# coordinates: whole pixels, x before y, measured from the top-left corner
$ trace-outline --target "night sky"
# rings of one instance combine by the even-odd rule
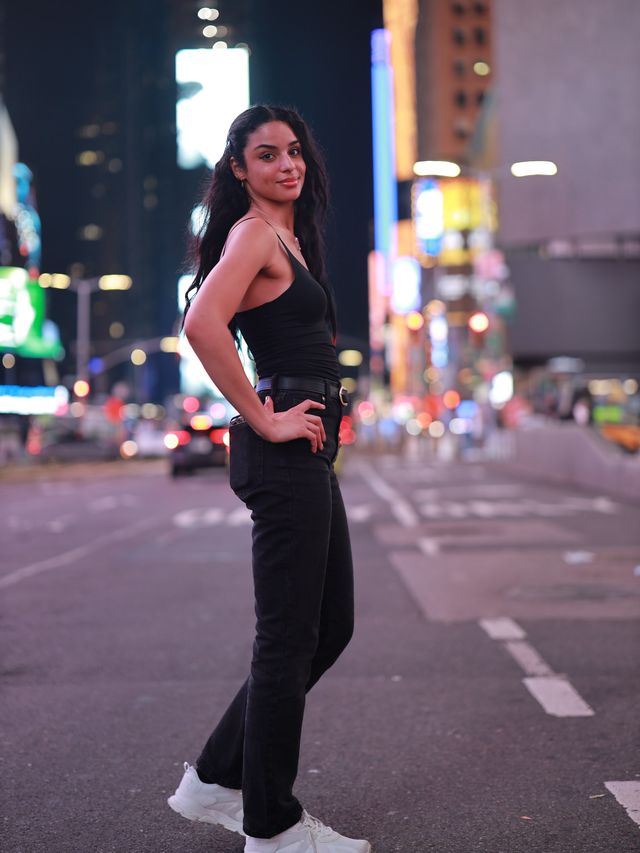
[[[310,123],[327,157],[331,181],[332,212],[328,230],[329,268],[338,303],[340,334],[365,341],[367,337],[367,253],[370,247],[372,203],[369,39],[371,29],[382,24],[381,0],[354,0],[341,4],[312,2],[293,4],[279,0],[220,0],[221,20],[235,24],[235,41],[245,41],[251,46],[251,101],[279,103],[296,107]],[[67,270],[76,252],[74,208],[78,170],[73,161],[78,147],[76,128],[92,120],[92,104],[104,72],[100,65],[110,55],[104,40],[117,38],[118,15],[127,5],[117,0],[109,4],[67,1],[54,3],[36,0],[25,3],[1,0],[5,13],[5,100],[18,136],[20,157],[33,169],[43,227],[43,270]],[[172,0],[142,1],[157,15],[166,14]],[[199,3],[183,0],[183,17],[196,10]],[[178,46],[195,46],[193,41]]]

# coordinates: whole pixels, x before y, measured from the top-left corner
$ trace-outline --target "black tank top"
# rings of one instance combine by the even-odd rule
[[[265,378],[273,375],[318,377],[329,381],[338,381],[340,377],[336,351],[328,323],[328,302],[324,289],[292,253],[274,229],[291,262],[294,277],[290,286],[278,297],[253,308],[237,312],[234,318],[255,360],[258,377]]]

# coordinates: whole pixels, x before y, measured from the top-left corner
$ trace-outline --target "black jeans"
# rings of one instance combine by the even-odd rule
[[[297,823],[303,810],[291,791],[297,774],[305,694],[337,659],[353,633],[353,574],[350,541],[345,511],[334,467],[342,408],[339,400],[327,400],[325,410],[312,410],[321,415],[327,433],[324,449],[313,454],[306,438],[275,444],[262,439],[244,422],[231,426],[230,482],[233,490],[252,512],[252,557],[255,594],[256,630],[250,674],[211,735],[195,767],[203,780],[243,791],[245,833],[268,839]],[[285,410],[308,398],[322,401],[319,395],[283,390],[274,394],[275,411]]]

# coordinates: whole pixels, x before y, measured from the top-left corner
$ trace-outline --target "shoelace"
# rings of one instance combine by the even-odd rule
[[[324,824],[318,819],[309,814],[308,812],[304,811],[302,821],[303,826],[308,829],[319,839],[325,838],[326,839],[333,835],[333,831],[332,828]]]

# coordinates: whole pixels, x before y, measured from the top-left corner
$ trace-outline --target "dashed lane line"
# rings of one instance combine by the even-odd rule
[[[491,639],[502,640],[519,640],[524,638],[526,634],[522,628],[514,621],[507,617],[499,617],[490,619],[482,619],[479,624]]]
[[[388,484],[383,478],[378,475],[371,465],[360,460],[357,466],[357,470],[373,492],[388,503],[391,511],[398,521],[405,527],[416,527],[419,523],[419,517],[409,502],[402,498],[399,492]]]
[[[548,714],[558,717],[589,717],[594,715],[594,711],[582,698],[568,680],[561,676],[552,674],[547,676],[524,677],[523,682],[531,694],[535,698]]]
[[[105,546],[131,538],[140,532],[156,525],[159,520],[146,518],[127,527],[116,530],[94,539],[89,543],[64,552],[56,556],[32,563],[22,567],[0,578],[0,589],[12,586],[24,580],[42,573],[67,566]]]
[[[526,633],[515,621],[507,617],[479,620],[480,627],[494,640],[501,641],[503,646],[525,672],[524,684],[527,689],[549,715],[560,717],[586,717],[593,716],[595,712],[583,699],[565,676],[555,673],[539,654],[532,645],[525,641]]]
[[[614,781],[604,782],[605,786],[613,795],[617,801],[626,811],[629,816],[636,824],[640,825],[640,780],[634,780],[632,781]]]
[[[528,676],[552,676],[553,672],[549,666],[529,643],[523,640],[512,640],[505,642],[505,648],[522,668]]]

